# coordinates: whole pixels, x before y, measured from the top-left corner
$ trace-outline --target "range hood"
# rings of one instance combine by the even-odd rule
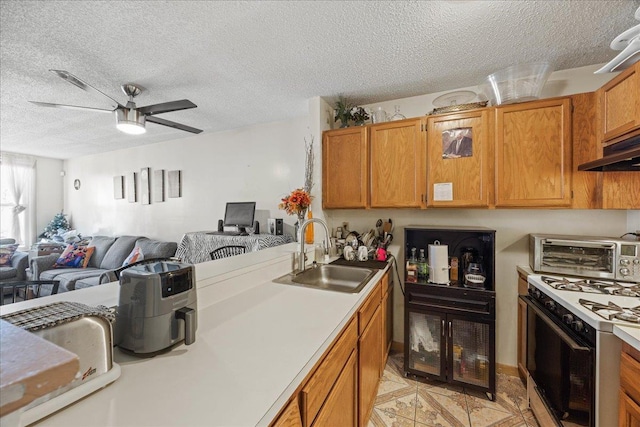
[[[640,134],[631,138],[608,146],[603,149],[603,158],[585,163],[578,166],[578,171],[600,171],[604,172],[611,171],[640,171]]]

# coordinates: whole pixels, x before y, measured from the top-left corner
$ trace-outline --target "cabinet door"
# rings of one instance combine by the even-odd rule
[[[430,117],[427,124],[428,131],[427,138],[427,207],[489,207],[490,176],[489,153],[490,146],[489,135],[489,110],[479,110],[472,112]],[[451,184],[452,190],[452,198],[448,199],[448,195],[435,190]]]
[[[619,427],[640,427],[640,406],[629,397],[624,391],[625,390],[620,389],[619,394]]]
[[[408,329],[405,325],[405,343],[405,369],[416,371],[420,373],[428,374],[432,377],[445,381],[446,379],[445,320],[445,316],[438,313],[426,313],[415,311],[409,309],[404,319],[408,319]]]
[[[371,185],[371,201],[370,206],[375,208],[384,207],[392,208],[401,207],[425,207],[426,165],[426,138],[421,119],[410,119],[400,121],[388,122],[370,127]]]
[[[449,353],[450,357],[449,364],[451,371],[449,376],[451,380],[487,388],[494,389],[491,379],[495,376],[491,375],[492,366],[490,362],[493,360],[492,329],[489,323],[451,316],[447,316],[449,344]]]
[[[357,406],[357,351],[354,350],[351,355],[337,380],[326,401],[319,413],[313,425],[318,427],[327,426],[357,426],[358,415]]]
[[[390,273],[388,272],[381,280],[384,294],[382,300],[381,306],[382,310],[382,321],[383,335],[382,344],[383,358],[381,372],[381,376],[384,370],[392,342],[393,330],[393,282],[390,278]]]
[[[360,426],[365,426],[368,420],[376,398],[379,381],[381,376],[382,356],[382,314],[381,307],[378,306],[373,317],[360,337],[359,346],[359,370],[358,374],[359,386],[359,421]]]
[[[602,135],[602,141],[608,141],[636,129],[640,128],[640,63],[636,63],[607,83],[598,91],[601,99]]]
[[[495,189],[496,207],[534,207],[569,206],[571,202],[571,106],[569,97],[496,107],[495,140]]]
[[[350,128],[328,131],[323,133],[322,156],[322,175],[323,179],[322,198],[323,208],[363,208],[367,206],[368,196],[368,143],[366,127],[352,127]]]
[[[277,419],[272,425],[272,427],[302,427],[301,415],[299,408],[298,399],[296,398],[291,401]]]

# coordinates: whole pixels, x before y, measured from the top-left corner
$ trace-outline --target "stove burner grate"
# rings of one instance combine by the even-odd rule
[[[557,290],[562,290],[610,295],[634,297],[640,297],[640,285],[634,285],[626,286],[616,282],[605,282],[588,279],[582,279],[570,280],[566,278],[556,278],[545,276],[541,276],[541,280],[546,284]]]
[[[610,301],[607,305],[583,299],[579,299],[579,303],[586,308],[607,320],[619,320],[625,322],[640,324],[640,306],[627,308],[618,306],[618,305]]]

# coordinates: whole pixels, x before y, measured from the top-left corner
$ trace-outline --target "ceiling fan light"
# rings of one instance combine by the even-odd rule
[[[143,134],[146,132],[145,123],[145,115],[139,113],[136,109],[123,108],[115,110],[116,116],[116,125],[117,129],[125,133],[135,135]]]

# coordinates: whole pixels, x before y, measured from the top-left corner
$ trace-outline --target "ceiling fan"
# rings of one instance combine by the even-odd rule
[[[622,51],[601,68],[593,73],[600,74],[619,71],[627,68],[636,62],[640,60],[640,23],[617,36],[610,44],[610,49]],[[634,15],[635,19],[640,21],[640,8],[639,6]]]
[[[109,99],[113,109],[105,109],[90,107],[32,101],[28,101],[39,106],[110,113],[115,113],[116,121],[116,126],[120,131],[130,134],[142,134],[146,132],[145,123],[150,122],[197,134],[203,130],[157,117],[154,115],[175,111],[194,108],[198,106],[186,99],[150,105],[142,107],[137,107],[133,99],[143,91],[141,87],[131,83],[123,84],[120,89],[129,97],[128,102],[124,105],[92,86],[67,71],[50,69],[49,70],[68,82],[88,92],[97,93]]]

